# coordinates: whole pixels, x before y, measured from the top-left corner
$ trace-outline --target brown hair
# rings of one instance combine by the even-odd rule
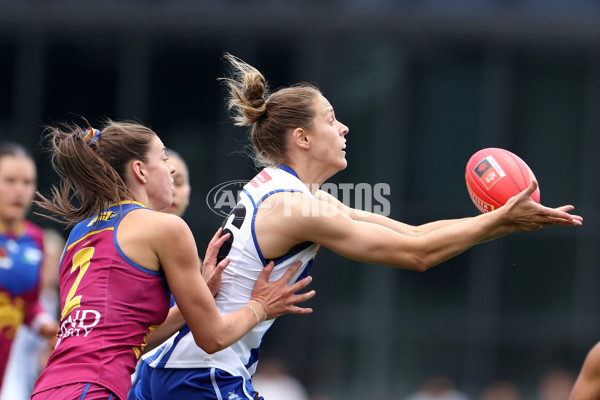
[[[269,93],[268,86],[266,80],[258,70],[231,54],[225,53],[224,58],[229,62],[231,69],[231,77],[221,78],[229,87],[228,109],[233,111],[233,119],[236,126],[251,126],[250,136],[253,147],[253,158],[256,165],[278,165],[285,162],[289,134],[298,127],[307,128],[311,127],[315,115],[314,104],[316,97],[321,93],[317,87],[309,83],[301,83]]]
[[[38,193],[39,199],[35,204],[55,215],[42,215],[70,226],[86,218],[102,212],[107,206],[133,198],[125,183],[125,175],[127,163],[134,159],[146,161],[146,156],[150,149],[150,143],[155,134],[151,129],[136,123],[105,120],[95,143],[93,131],[89,125],[86,130],[74,124],[64,124],[58,127],[46,127],[45,135],[51,146],[51,154],[52,166],[61,178],[60,187],[53,185],[50,199]]]

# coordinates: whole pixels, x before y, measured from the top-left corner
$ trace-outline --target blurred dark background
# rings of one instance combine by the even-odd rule
[[[586,221],[582,229],[556,227],[533,233],[522,233],[480,245],[423,274],[349,261],[322,248],[312,270],[317,297],[309,303],[317,311],[309,317],[281,317],[264,340],[264,355],[280,357],[313,394],[326,394],[332,399],[396,399],[415,391],[429,376],[447,375],[459,388],[475,397],[490,381],[511,380],[533,399],[541,376],[554,367],[577,373],[587,351],[600,337],[599,217],[596,206],[600,201],[598,156],[600,149],[600,0],[404,0],[236,1],[148,0],[144,1],[0,0],[0,140],[15,140],[31,148],[38,160],[40,190],[46,194],[56,179],[39,141],[43,125],[64,121],[81,122],[82,115],[95,125],[103,118],[138,120],[156,130],[167,146],[180,152],[191,167],[192,205],[185,216],[196,237],[201,254],[222,220],[206,206],[206,195],[212,187],[229,180],[249,180],[255,172],[252,162],[242,154],[247,131],[233,127],[225,111],[225,90],[216,80],[225,73],[222,55],[226,50],[259,68],[274,89],[301,81],[315,82],[335,107],[338,119],[350,127],[347,152],[348,168],[330,179],[335,183],[389,183],[392,217],[411,224],[478,214],[465,189],[464,167],[471,154],[483,147],[503,147],[517,154],[531,166],[539,181],[544,205],[573,204]],[[50,222],[31,216],[39,225],[50,226]]]

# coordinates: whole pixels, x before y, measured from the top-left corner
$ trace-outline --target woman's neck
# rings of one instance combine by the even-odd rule
[[[313,167],[309,164],[295,163],[287,163],[283,165],[285,165],[293,170],[296,174],[299,179],[307,186],[311,193],[315,194],[319,189],[324,182],[332,176],[335,172],[331,173],[331,171],[323,170]]]
[[[24,226],[24,220],[22,219],[0,219],[0,232],[8,233],[13,234],[19,234],[22,230]]]

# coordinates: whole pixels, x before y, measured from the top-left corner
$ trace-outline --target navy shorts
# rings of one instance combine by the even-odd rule
[[[137,378],[133,385],[127,400],[160,400],[183,399],[224,400],[264,400],[253,388],[251,382],[239,376],[233,376],[222,370],[211,368],[196,369],[152,368],[146,362],[141,362],[138,368]]]

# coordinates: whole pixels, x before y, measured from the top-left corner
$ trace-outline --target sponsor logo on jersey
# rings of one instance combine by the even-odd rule
[[[23,256],[23,260],[25,263],[32,264],[38,264],[42,259],[43,254],[41,250],[37,248],[28,248],[24,250]]]
[[[267,170],[263,170],[250,181],[251,185],[257,188],[261,185],[271,180],[273,178],[265,171]]]
[[[96,325],[100,322],[101,316],[100,312],[93,310],[78,310],[71,313],[62,321],[58,335],[58,341],[57,345],[64,339],[72,336],[75,337],[87,337],[93,330]]]
[[[87,226],[92,226],[95,222],[100,221],[109,221],[113,219],[117,216],[118,212],[108,211],[109,212],[104,212],[100,214],[94,218],[89,222]]]

